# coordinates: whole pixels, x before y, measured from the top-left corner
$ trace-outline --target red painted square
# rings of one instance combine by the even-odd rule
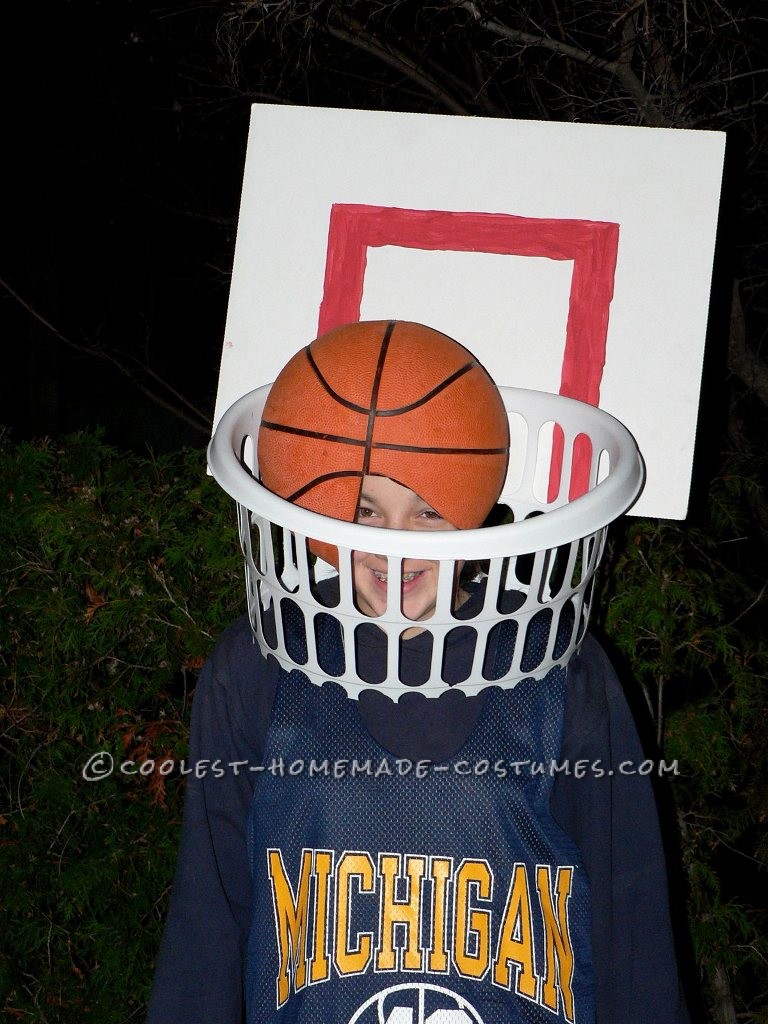
[[[323,297],[319,312],[318,335],[343,323],[359,321],[368,247],[389,246],[427,250],[479,252],[574,261],[561,369],[560,393],[597,406],[604,365],[609,309],[613,293],[619,234],[618,223],[563,219],[528,218],[505,214],[400,209],[365,205],[335,204],[331,210]],[[590,456],[584,445],[576,447],[569,490],[571,500],[587,490]],[[550,501],[558,494],[563,450],[562,431],[556,428],[550,473]]]
[[[597,405],[604,363],[610,301],[613,293],[619,231],[617,223],[561,219],[526,218],[505,214],[415,210],[361,205],[335,204],[331,211],[323,297],[319,313],[318,334],[338,325],[360,319],[368,247],[389,246],[426,250],[481,252],[574,261],[562,360],[560,394]]]

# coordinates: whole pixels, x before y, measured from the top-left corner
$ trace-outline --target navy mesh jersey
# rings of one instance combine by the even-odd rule
[[[358,706],[337,684],[314,686],[298,671],[281,675],[247,831],[254,892],[253,917],[246,959],[246,999],[248,1024],[553,1024],[564,1021],[594,1024],[588,885],[576,846],[554,822],[548,807],[553,780],[549,764],[559,758],[566,670],[555,668],[542,682],[524,681],[512,690],[490,690],[477,722],[459,752],[443,762],[421,766],[395,757],[373,739],[361,722]]]

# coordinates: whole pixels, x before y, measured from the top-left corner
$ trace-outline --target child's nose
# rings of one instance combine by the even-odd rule
[[[410,529],[408,517],[404,514],[396,513],[390,513],[385,520],[385,526],[387,529],[402,530]]]

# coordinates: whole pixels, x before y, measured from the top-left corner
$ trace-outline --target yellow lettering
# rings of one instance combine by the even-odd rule
[[[337,870],[336,895],[335,951],[334,960],[340,975],[361,973],[365,971],[371,958],[372,933],[360,933],[359,943],[355,948],[351,944],[351,911],[352,879],[357,879],[357,891],[361,893],[371,893],[375,891],[374,865],[368,853],[344,853],[340,859]]]
[[[447,909],[448,881],[450,877],[453,863],[451,859],[432,858],[430,865],[430,876],[433,882],[432,913],[432,941],[429,953],[428,964],[428,970],[432,973],[447,973],[449,968],[448,961],[447,936]]]
[[[395,926],[400,923],[406,926],[407,942],[403,958],[402,970],[422,970],[422,953],[419,947],[421,881],[425,872],[426,861],[424,857],[406,856],[406,872],[408,880],[408,898],[404,901],[396,900],[396,882],[400,875],[401,855],[383,854],[379,858],[379,873],[383,881],[380,909],[380,940],[376,960],[376,971],[396,970],[398,957],[394,945]]]
[[[326,980],[329,976],[329,961],[326,949],[326,938],[328,907],[328,891],[329,877],[333,867],[333,853],[326,851],[317,851],[315,855],[314,866],[316,885],[314,935],[314,946],[310,972],[310,984]]]
[[[306,985],[306,960],[308,897],[312,863],[312,851],[303,850],[297,896],[295,896],[282,859],[281,851],[270,849],[267,853],[269,878],[271,882],[279,956],[279,966],[277,980],[277,1007],[281,1006],[288,998],[291,980],[289,975],[292,969],[295,991]]]
[[[455,932],[454,937],[454,962],[458,971],[468,977],[481,978],[489,967],[490,911],[482,911],[470,906],[470,900],[473,892],[482,900],[490,900],[492,893],[492,876],[489,866],[483,861],[464,861],[456,873],[454,904]]]
[[[544,924],[545,948],[545,972],[541,993],[541,1000],[548,1009],[558,1012],[558,986],[562,997],[564,1014],[568,1022],[574,1021],[574,1002],[572,988],[574,959],[568,920],[567,906],[571,891],[573,867],[558,867],[556,882],[557,908],[553,906],[551,885],[550,866],[538,865],[536,871],[536,881]]]
[[[514,867],[505,913],[500,932],[494,968],[494,983],[511,990],[513,967],[517,968],[515,991],[530,999],[535,999],[537,991],[537,978],[535,971],[534,943],[528,882],[525,865],[518,863]]]

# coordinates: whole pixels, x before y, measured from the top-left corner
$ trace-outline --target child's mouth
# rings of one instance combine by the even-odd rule
[[[402,573],[400,582],[404,585],[410,583],[423,574],[423,570]],[[383,584],[387,584],[388,580],[388,573],[375,570],[371,570],[376,578]]]

